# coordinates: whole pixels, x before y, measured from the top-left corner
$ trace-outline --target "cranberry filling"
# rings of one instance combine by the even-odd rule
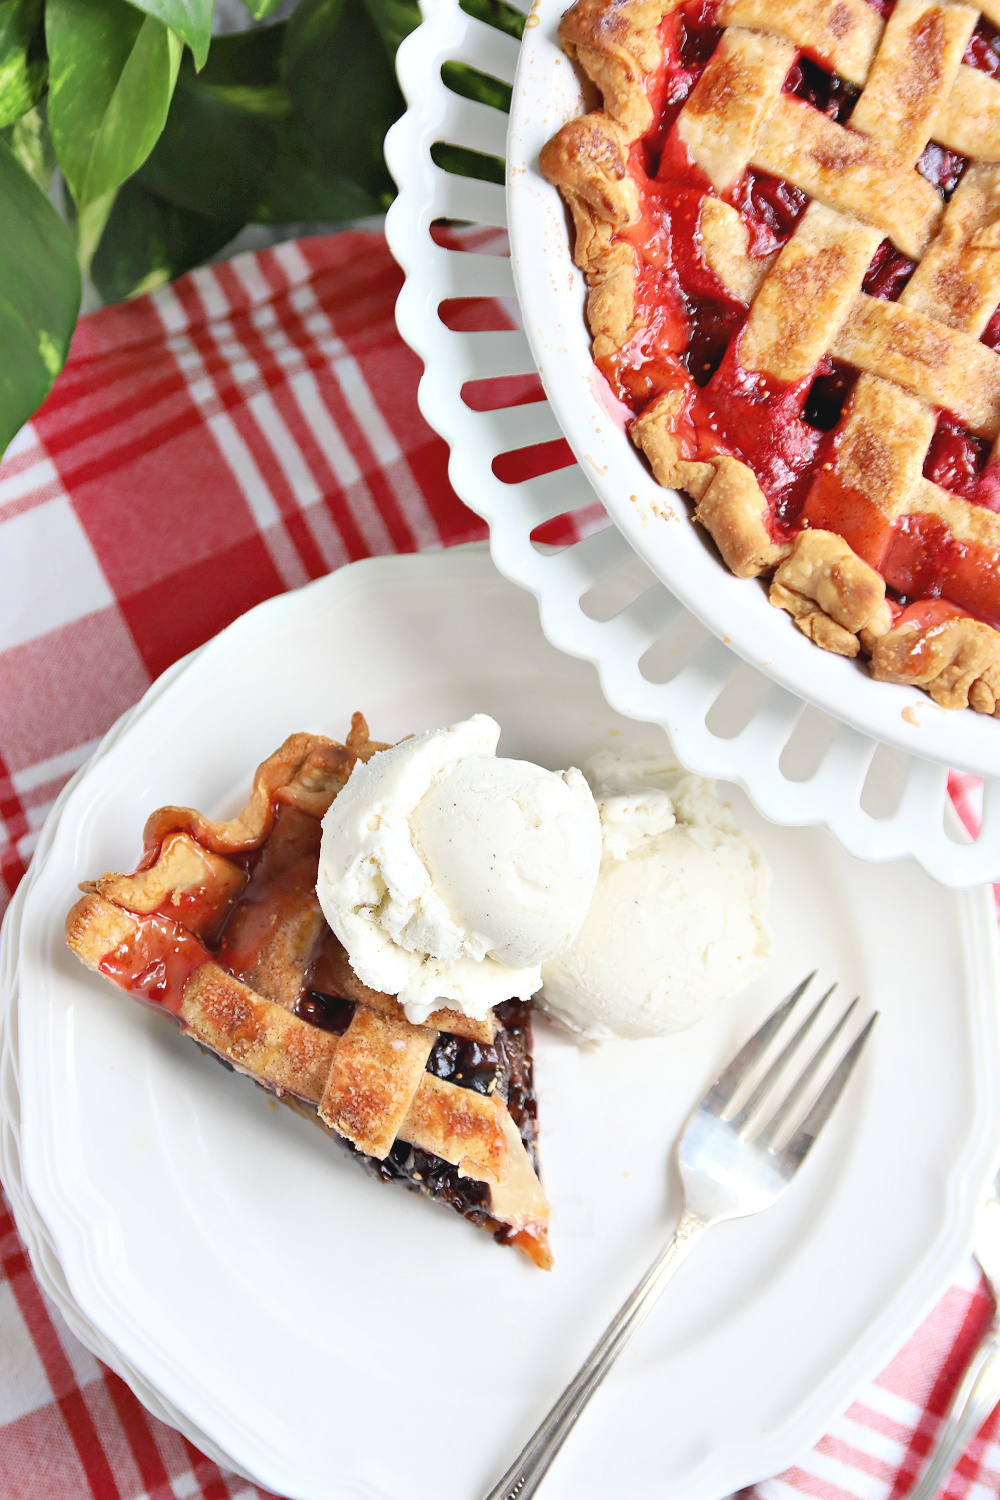
[[[917,164],[917,170],[929,182],[941,191],[946,202],[950,199],[968,163],[968,159],[956,152],[951,151],[931,141],[925,148]]]
[[[897,300],[916,267],[916,263],[904,255],[886,238],[880,244],[867,271],[863,284],[863,291],[869,295],[893,302]]]
[[[298,998],[294,1007],[294,1014],[309,1024],[337,1035],[344,1035],[354,1014],[356,1007],[355,1003],[340,997],[309,989]]]
[[[924,462],[923,473],[926,478],[952,493],[970,500],[975,498],[979,477],[989,455],[990,443],[971,434],[949,413],[942,412]]]
[[[832,369],[827,373],[818,374],[810,387],[803,410],[803,419],[812,426],[822,431],[831,431],[839,420],[844,406],[858,378],[858,374],[848,366],[831,361]]]
[[[690,335],[687,348],[680,359],[697,385],[706,386],[719,367],[734,335],[744,320],[745,315],[742,310],[714,300],[689,301]]]
[[[690,4],[681,10],[679,20],[678,50],[681,67],[693,73],[700,72],[715,50],[723,30],[716,22],[716,0],[695,0],[695,4]]]
[[[997,603],[995,582],[1000,556],[995,550],[959,541],[941,521],[929,514],[902,516],[895,523],[882,569],[886,582],[907,598],[913,600],[944,599],[991,625],[1000,628],[1000,608]]]
[[[994,312],[981,337],[981,342],[993,349],[1000,349],[1000,306]]]
[[[845,124],[849,118],[860,95],[860,89],[834,74],[828,72],[803,54],[792,67],[784,83],[784,90],[809,103],[821,113],[838,123]]]
[[[963,64],[984,72],[993,78],[1000,72],[1000,33],[996,27],[981,15],[963,57]]]
[[[734,205],[745,218],[751,235],[749,254],[751,258],[763,257],[778,249],[787,241],[808,206],[808,195],[790,183],[751,167],[747,171],[731,197]]]

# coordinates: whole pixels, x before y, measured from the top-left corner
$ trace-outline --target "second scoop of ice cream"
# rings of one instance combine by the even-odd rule
[[[687,1027],[743,988],[760,972],[771,947],[765,916],[770,874],[761,852],[713,795],[712,784],[685,772],[666,756],[617,757],[604,752],[585,767],[597,799],[603,827],[603,857],[595,895],[579,933],[568,950],[543,966],[542,1005],[572,1029],[590,1038],[642,1038],[669,1034]]]

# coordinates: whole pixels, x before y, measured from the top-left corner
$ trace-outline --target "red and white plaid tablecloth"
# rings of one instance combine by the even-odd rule
[[[42,410],[12,445],[0,467],[0,911],[24,873],[39,828],[56,794],[119,714],[135,702],[158,673],[254,604],[362,556],[443,547],[483,537],[486,530],[447,484],[447,449],[420,418],[415,400],[419,363],[397,336],[392,309],[402,279],[380,235],[350,233],[291,244],[200,271],[151,296],[83,318],[66,368]],[[220,1500],[264,1494],[217,1467],[144,1410],[125,1385],[81,1347],[40,1293],[5,1201],[0,1197],[0,1500]],[[972,1262],[905,1348],[798,1466],[757,1489],[768,1500],[902,1497],[911,1482],[992,1305]],[[969,1449],[946,1491],[953,1500],[980,1500],[1000,1494],[998,1411]],[[512,478],[569,461],[562,443],[514,463]],[[524,380],[495,394],[500,405],[539,397],[537,382]],[[952,779],[962,815],[975,818],[975,788],[969,778]],[[453,303],[448,319],[464,327],[473,310]],[[570,539],[570,525],[555,521],[547,538]]]

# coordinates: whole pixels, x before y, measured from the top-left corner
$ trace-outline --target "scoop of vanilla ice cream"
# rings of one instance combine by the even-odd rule
[[[714,796],[712,783],[684,771],[668,756],[601,752],[583,767],[597,797],[603,832],[603,854],[595,895],[578,935],[567,951],[543,965],[542,1005],[569,1028],[592,1039],[658,1037],[686,1028],[746,986],[761,970],[772,946],[765,915],[771,875],[761,852]]]
[[[571,943],[591,903],[601,859],[601,828],[596,803],[581,771],[552,772],[528,763],[495,757],[500,726],[483,714],[402,742],[358,765],[324,818],[317,885],[320,906],[364,984],[399,997],[409,1020],[418,1024],[442,1004],[481,1019],[491,1006],[511,997],[527,998],[541,986],[541,964]]]

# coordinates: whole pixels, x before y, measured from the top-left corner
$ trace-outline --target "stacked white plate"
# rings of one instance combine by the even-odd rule
[[[310,1126],[191,1046],[169,1023],[81,967],[63,946],[62,922],[81,878],[134,865],[147,812],[167,800],[225,816],[242,802],[254,765],[295,729],[342,734],[357,707],[385,739],[487,710],[503,725],[502,752],[559,767],[606,745],[662,743],[662,730],[626,721],[606,706],[594,669],[547,644],[533,603],[476,550],[365,562],[259,607],[161,680],[112,734],[56,806],[3,931],[0,971],[0,1164],[37,1272],[83,1342],[115,1366],[145,1403],[220,1461],[295,1499],[475,1500],[499,1474],[670,1228],[680,1202],[670,1152],[686,1113],[716,1069],[782,993],[814,966],[883,1011],[873,1047],[800,1183],[767,1215],[722,1227],[690,1262],[589,1411],[546,1482],[551,1497],[663,1495],[711,1500],[794,1462],[884,1363],[939,1296],[971,1243],[977,1205],[995,1169],[1000,1130],[994,915],[983,892],[944,892],[911,862],[876,868],[852,858],[826,832],[773,827],[733,788],[725,792],[774,867],[775,957],[765,978],[721,1013],[675,1039],[582,1051],[539,1022],[536,1059],[546,1183],[554,1206],[555,1270],[547,1276],[445,1212],[372,1181]]]

